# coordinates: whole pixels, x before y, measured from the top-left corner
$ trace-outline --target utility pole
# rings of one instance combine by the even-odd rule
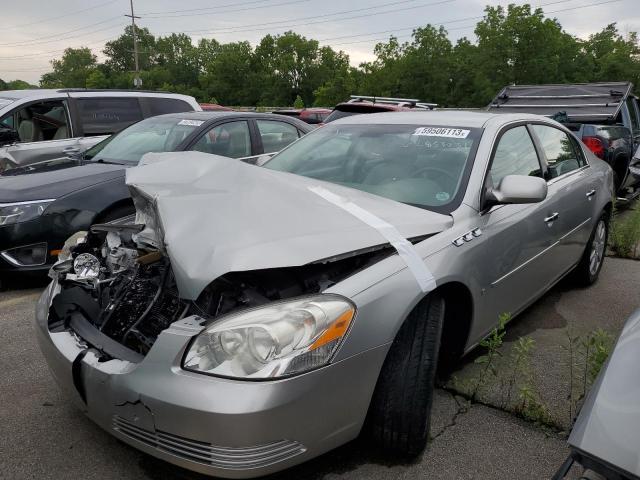
[[[135,19],[141,17],[135,16],[134,11],[133,0],[130,0],[131,15],[125,15],[126,17],[130,17],[132,22],[132,29],[133,43],[134,55],[135,69],[134,85],[137,89],[142,86],[142,80],[139,75],[139,63],[138,52],[137,37]]]

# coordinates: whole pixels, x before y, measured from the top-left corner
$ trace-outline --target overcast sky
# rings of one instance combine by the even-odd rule
[[[177,32],[189,33],[194,40],[210,36],[221,42],[248,40],[254,45],[265,35],[292,30],[349,53],[353,65],[373,58],[372,52],[374,44],[395,33],[401,40],[409,38],[412,28],[430,23],[445,25],[452,41],[464,36],[474,40],[473,28],[486,5],[530,4],[541,7],[550,17],[556,17],[569,33],[585,38],[610,23],[617,22],[621,32],[640,31],[640,0],[479,0],[184,0],[134,0],[135,14],[143,17],[137,22],[157,36]],[[65,47],[89,47],[102,59],[101,51],[105,42],[118,36],[129,19],[123,16],[129,12],[129,0],[4,0],[2,8],[2,35],[0,39],[0,77],[6,81],[20,78],[37,84],[41,74],[49,70],[51,58],[59,58]]]

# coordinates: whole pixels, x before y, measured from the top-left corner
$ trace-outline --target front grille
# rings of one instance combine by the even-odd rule
[[[220,447],[204,442],[189,439],[157,430],[153,432],[139,427],[117,415],[113,416],[113,429],[128,437],[160,450],[187,460],[226,469],[243,469],[258,468],[278,463],[305,452],[304,446],[297,442],[288,440],[283,440],[267,444],[250,447]]]

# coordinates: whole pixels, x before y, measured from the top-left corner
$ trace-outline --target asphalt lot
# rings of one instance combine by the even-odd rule
[[[52,380],[33,336],[33,314],[34,304],[42,288],[29,285],[16,290],[0,293],[0,363],[3,373],[0,380],[0,478],[13,479],[186,479],[206,479],[139,452],[115,439],[95,425],[67,401]],[[438,390],[434,406],[431,443],[424,455],[413,463],[395,463],[378,453],[372,452],[362,441],[355,441],[307,463],[274,476],[279,479],[403,479],[407,478],[460,479],[549,479],[566,457],[568,450],[563,433],[526,422],[491,405],[497,405],[490,394],[471,406],[448,391]],[[520,335],[531,335],[539,343],[533,363],[537,368],[550,371],[541,387],[551,400],[563,395],[562,385],[565,380],[561,361],[556,358],[567,327],[587,329],[600,325],[616,334],[628,314],[640,305],[637,293],[640,286],[640,262],[607,258],[598,285],[588,289],[575,289],[567,282],[562,282],[521,316],[513,321],[506,340],[505,349]],[[463,361],[457,374],[462,375],[475,369],[472,356]],[[577,468],[570,478],[578,478]]]

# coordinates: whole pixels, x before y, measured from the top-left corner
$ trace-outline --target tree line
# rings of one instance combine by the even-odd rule
[[[214,39],[201,39],[195,43],[185,33],[156,37],[145,28],[137,28],[140,74],[145,89],[170,91],[192,95],[202,102],[249,106],[288,106],[301,99],[305,106],[332,106],[354,93],[380,96],[411,97],[452,107],[477,107],[486,105],[501,88],[508,84],[526,84],[604,81],[630,81],[640,85],[640,47],[636,32],[623,35],[613,23],[584,40],[565,32],[557,19],[546,18],[542,10],[511,4],[507,8],[486,6],[483,18],[475,27],[476,43],[464,37],[452,44],[445,27],[428,24],[414,30],[409,41],[401,42],[394,36],[374,47],[375,60],[352,67],[347,54],[291,31],[276,35],[267,35],[254,47],[247,41],[221,43]],[[41,77],[40,87],[132,88],[134,64],[132,27],[128,26],[120,37],[106,44],[103,52],[106,58],[101,64],[89,48],[67,48],[61,58],[50,61],[52,70]],[[24,88],[27,82],[14,81],[12,86],[0,81],[0,88]]]

